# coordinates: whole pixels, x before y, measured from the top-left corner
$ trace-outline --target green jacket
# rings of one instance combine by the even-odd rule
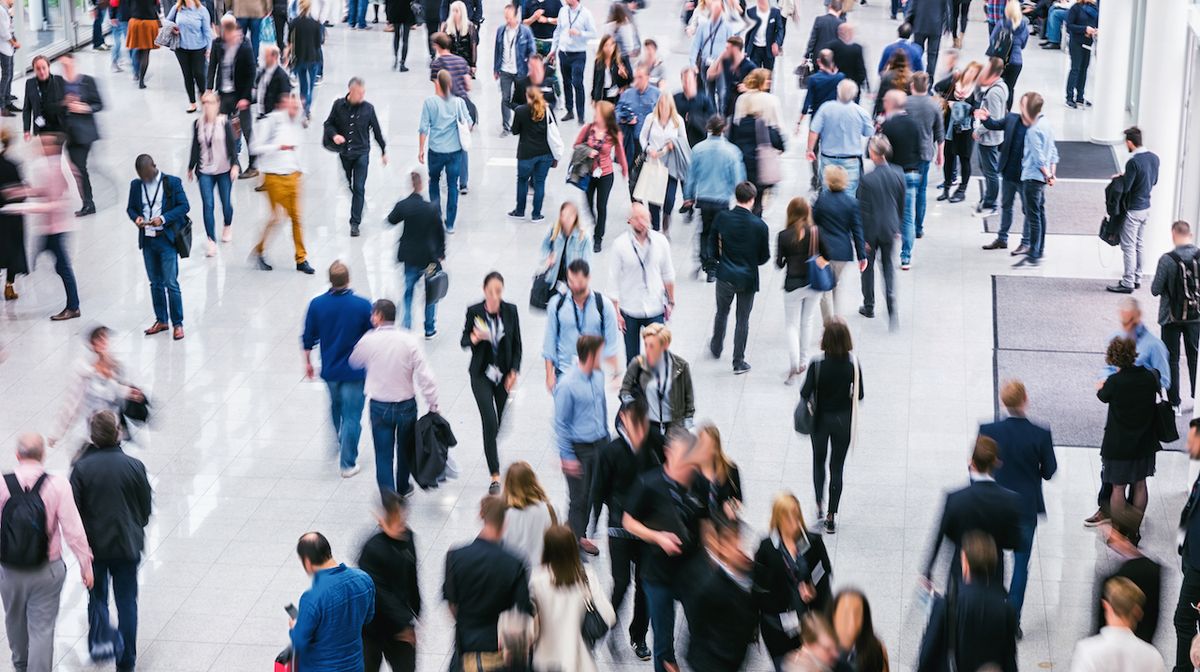
[[[692,419],[695,413],[694,393],[689,365],[685,360],[668,350],[666,354],[671,360],[671,388],[668,394],[672,422],[678,422]],[[639,355],[631,361],[627,368],[619,395],[623,403],[638,397],[646,398],[645,387],[653,383],[654,372],[646,367],[644,355]]]

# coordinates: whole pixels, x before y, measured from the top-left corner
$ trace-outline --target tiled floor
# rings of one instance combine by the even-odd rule
[[[0,306],[0,342],[8,356],[0,367],[0,462],[7,466],[18,430],[50,430],[72,364],[83,352],[81,336],[91,325],[108,324],[129,380],[147,389],[154,402],[155,422],[128,447],[153,473],[155,508],[142,574],[139,670],[263,670],[286,641],[285,604],[295,601],[308,582],[292,551],[298,534],[316,528],[331,538],[338,558],[352,562],[373,524],[374,483],[369,439],[363,436],[363,473],[347,481],[337,475],[323,384],[304,380],[299,349],[301,319],[308,299],[324,290],[326,281],[290,271],[290,240],[279,234],[269,250],[276,272],[253,271],[245,257],[265,217],[265,200],[243,181],[235,189],[235,238],[215,259],[193,256],[180,267],[189,336],[183,342],[140,334],[152,318],[141,260],[122,203],[136,154],[150,151],[169,174],[185,172],[189,129],[175,60],[161,50],[154,55],[147,92],[107,70],[107,54],[82,53],[80,65],[100,78],[108,107],[101,117],[104,139],[91,154],[100,214],[83,221],[73,247],[85,319],[56,325],[45,318],[61,308],[61,286],[44,258],[33,276],[21,280],[21,301]],[[967,454],[976,424],[992,413],[991,275],[1010,273],[1009,258],[978,250],[987,239],[964,205],[931,204],[926,236],[916,247],[913,270],[900,277],[901,330],[888,334],[884,320],[864,320],[845,304],[866,375],[859,444],[850,457],[840,529],[829,541],[837,585],[865,588],[895,669],[910,669],[923,621],[912,597],[944,491],[965,484]],[[439,382],[442,410],[455,427],[462,478],[414,498],[413,514],[426,607],[420,632],[421,669],[444,670],[453,624],[439,596],[444,552],[474,536],[477,502],[488,486],[477,413],[466,383],[467,355],[457,346],[459,320],[487,271],[498,268],[509,280],[509,297],[522,305],[544,228],[503,218],[512,201],[515,141],[498,136],[497,91],[485,75],[475,93],[485,123],[476,135],[470,195],[462,199],[458,232],[449,242],[450,294],[440,307],[441,333],[427,348]],[[712,287],[691,278],[693,226],[676,224],[674,258],[680,273],[674,349],[693,364],[699,415],[717,422],[745,480],[747,518],[757,535],[765,531],[770,498],[779,490],[792,489],[811,507],[810,446],[789,427],[797,390],[781,385],[785,364],[779,272],[767,267],[754,314],[748,356],[754,372],[735,379],[728,364],[702,355],[713,307]],[[318,122],[350,75],[364,75],[390,144],[391,167],[372,162],[363,238],[347,236],[348,194],[336,160],[319,147],[319,126],[310,129],[303,149],[305,230],[313,264],[321,271],[336,258],[350,264],[355,290],[370,297],[399,297],[393,233],[381,222],[393,201],[406,195],[404,170],[416,160],[418,100],[429,92],[421,49],[413,49],[410,74],[388,72],[390,36],[380,30],[353,34],[338,26],[328,35],[326,78],[315,104]],[[1063,447],[1059,474],[1047,488],[1049,514],[1039,530],[1020,647],[1022,668],[1064,666],[1091,619],[1093,566],[1105,550],[1079,523],[1091,511],[1099,464],[1096,452]],[[502,435],[501,458],[532,462],[559,505],[565,505],[565,489],[550,438],[550,404],[537,361],[543,317],[523,312],[528,360]],[[1152,483],[1146,546],[1167,565],[1165,597],[1170,610],[1179,584],[1171,541],[1186,481],[1185,459],[1168,453]],[[1050,236],[1047,263],[1036,274],[1112,278],[1120,260],[1087,237]],[[58,670],[87,669],[85,595],[73,581],[65,591],[57,633]],[[658,38],[671,72],[684,66],[674,2],[648,8],[639,19],[644,36]],[[1033,49],[1028,53],[1020,87],[1056,91],[1065,75],[1065,56]],[[821,2],[803,0],[804,27],[793,29],[778,81],[790,117],[800,104],[790,73]],[[773,231],[782,226],[784,199],[803,193],[807,179],[800,138],[794,137],[785,160],[790,177],[767,212]],[[878,0],[852,14],[871,61],[894,31]],[[1049,118],[1063,138],[1084,138],[1087,112],[1067,111],[1048,94]],[[644,669],[621,644],[616,655],[603,648],[604,669]],[[555,171],[546,212],[574,196]],[[622,229],[628,200],[615,189],[610,239]],[[65,473],[74,441],[50,457],[51,468]],[[982,52],[982,23],[973,23],[967,53]],[[1165,653],[1174,645],[1166,615],[1157,641]],[[500,21],[499,3],[489,7],[485,44]],[[596,262],[599,289],[607,283],[607,253]],[[199,197],[189,185],[197,226]],[[750,666],[767,669],[760,651]]]

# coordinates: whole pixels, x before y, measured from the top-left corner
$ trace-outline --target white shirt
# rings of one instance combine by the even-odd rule
[[[11,11],[4,3],[0,3],[0,54],[11,57],[14,53],[14,49],[10,41],[13,36],[13,29]]]
[[[517,73],[517,68],[515,52],[515,46],[519,37],[518,28],[510,28],[506,26],[502,38],[502,57],[500,71],[511,74]]]
[[[613,247],[614,261],[611,267],[612,276],[608,298],[619,303],[620,312],[630,316],[642,318],[658,316],[664,313],[666,303],[665,284],[674,283],[675,273],[670,252],[670,243],[661,233],[650,230],[645,244],[638,242],[632,231],[627,231],[617,238]]]
[[[265,173],[283,175],[301,172],[299,149],[303,141],[304,128],[302,124],[303,116],[298,113],[294,118],[285,110],[276,110],[257,122],[253,136],[252,151],[258,158],[258,169]],[[286,151],[279,148],[285,144],[294,148]]]
[[[1101,629],[1100,634],[1081,640],[1076,645],[1071,662],[1070,672],[1163,672],[1165,668],[1164,660],[1155,647],[1137,638],[1132,631],[1126,628],[1106,626]]]
[[[163,202],[165,198],[165,188],[162,177],[163,172],[159,171],[154,180],[148,183],[142,181],[141,187],[142,193],[142,215],[145,222],[149,222],[162,215]],[[152,226],[146,225],[144,231],[146,236],[155,237],[164,227],[160,225]]]

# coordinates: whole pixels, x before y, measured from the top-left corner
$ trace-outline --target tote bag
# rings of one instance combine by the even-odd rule
[[[557,162],[562,159],[565,147],[556,119],[551,111],[547,109],[546,113],[547,131],[547,140],[553,160]]]
[[[756,144],[756,155],[758,183],[763,186],[772,186],[782,182],[782,174],[780,152],[770,142],[770,130],[765,122],[760,118],[755,118]]]
[[[640,201],[657,205],[661,205],[665,200],[669,175],[666,167],[659,160],[647,158],[643,163],[633,194],[634,199]]]
[[[472,144],[470,115],[466,109],[466,104],[459,99],[455,98],[456,102],[457,118],[457,125],[458,137],[460,142],[461,150],[465,152],[469,151]]]

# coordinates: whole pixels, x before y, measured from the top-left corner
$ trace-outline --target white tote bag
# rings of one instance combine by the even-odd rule
[[[546,110],[547,134],[547,141],[554,161],[561,161],[565,147],[556,119],[551,111]]]
[[[465,103],[460,98],[454,98],[457,104],[457,124],[458,136],[462,151],[466,152],[470,150],[472,143],[471,133],[472,129],[470,115]]]
[[[633,195],[633,199],[662,206],[665,198],[669,176],[668,171],[664,164],[656,159],[647,158],[643,163]]]

